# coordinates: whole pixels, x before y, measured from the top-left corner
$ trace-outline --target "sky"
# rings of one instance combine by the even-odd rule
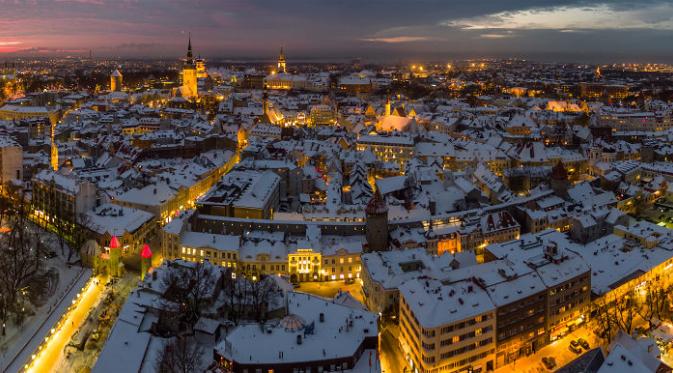
[[[514,57],[545,61],[572,62],[654,62],[673,63],[673,0],[615,0],[609,1],[565,0],[0,0],[0,57],[44,55],[88,55],[90,49],[98,57],[177,57],[185,53],[188,33],[191,33],[195,53],[207,58],[242,59],[274,59],[283,44],[289,62],[313,59],[320,60],[361,58],[366,61],[400,62],[478,57]]]

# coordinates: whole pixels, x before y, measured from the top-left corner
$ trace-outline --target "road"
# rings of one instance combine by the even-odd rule
[[[379,337],[380,341],[380,347],[379,345],[382,373],[400,373],[408,370],[407,365],[404,359],[404,354],[399,345],[398,338],[391,329],[390,327],[384,327]]]
[[[562,338],[544,347],[532,355],[519,359],[514,363],[496,369],[496,373],[508,373],[514,371],[524,373],[548,372],[549,370],[545,368],[542,362],[542,357],[554,357],[556,364],[555,370],[570,362],[580,356],[572,352],[568,348],[570,341],[581,337],[588,341],[590,345],[590,349],[600,346],[600,340],[586,325],[576,330]]]
[[[24,370],[28,373],[36,372],[47,372],[58,363],[63,353],[64,348],[71,340],[76,331],[83,325],[91,309],[100,301],[105,289],[102,281],[98,281],[92,280],[76,299],[73,307],[66,314],[65,318],[60,322],[47,342],[42,345],[42,349],[37,353],[28,369]]]

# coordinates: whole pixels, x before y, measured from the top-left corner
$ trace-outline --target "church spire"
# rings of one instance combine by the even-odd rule
[[[192,52],[191,39],[191,33],[189,33],[188,40],[188,47],[187,58],[192,58],[193,56]]]
[[[283,47],[282,45],[281,47],[278,59],[277,68],[277,69],[279,73],[286,73],[286,60]]]
[[[50,128],[51,134],[51,140],[50,157],[50,161],[52,168],[54,171],[58,171],[59,166],[58,153],[58,147],[55,140],[55,128],[56,124],[51,124]]]

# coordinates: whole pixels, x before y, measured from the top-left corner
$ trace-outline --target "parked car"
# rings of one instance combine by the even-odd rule
[[[586,350],[588,350],[590,347],[589,343],[584,339],[583,338],[579,338],[577,341],[582,348]]]
[[[575,341],[571,341],[570,345],[568,347],[570,351],[576,354],[581,354],[582,352],[582,350],[578,343]],[[575,345],[572,343],[575,342]]]
[[[555,358],[553,357],[544,357],[543,356],[542,361],[544,365],[547,369],[552,370],[556,365]]]

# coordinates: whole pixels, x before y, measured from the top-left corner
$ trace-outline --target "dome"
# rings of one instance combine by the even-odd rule
[[[305,321],[298,315],[290,314],[285,317],[281,320],[279,325],[287,331],[294,332],[304,329],[305,325]]]

